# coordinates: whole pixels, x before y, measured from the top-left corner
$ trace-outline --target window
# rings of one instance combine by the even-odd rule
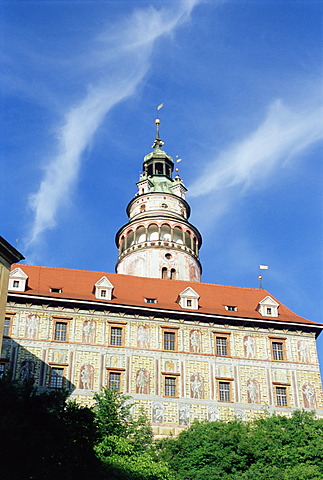
[[[192,300],[188,299],[187,300],[187,307],[191,307],[192,305]]]
[[[157,303],[157,299],[155,298],[146,298],[145,301],[147,303]]]
[[[225,309],[228,311],[237,311],[237,307],[235,306],[225,306]]]
[[[166,327],[161,327],[162,329],[162,349],[166,351],[177,351],[178,347],[178,331],[179,327],[172,327],[164,326]]]
[[[109,377],[108,386],[109,388],[114,390],[119,391],[121,390],[121,373],[117,372],[109,372]]]
[[[269,337],[271,342],[271,344],[272,360],[277,361],[285,361],[286,359],[286,355],[285,342],[286,338],[278,337]]]
[[[106,297],[106,292],[107,294],[106,290],[101,290],[100,293],[101,298],[102,297]]]
[[[14,280],[13,282],[13,286],[14,288],[18,288],[19,286],[19,281],[18,280]]]
[[[11,326],[12,321],[12,317],[10,316],[5,316],[4,322],[3,335],[4,336],[10,336]]]
[[[284,360],[283,349],[283,344],[280,342],[272,342],[272,348],[273,356],[274,360]]]
[[[68,326],[68,322],[57,321],[55,322],[54,339],[55,341],[59,341],[66,342],[67,340]]]
[[[170,272],[170,279],[176,279],[176,270],[172,268]]]
[[[61,293],[62,291],[62,289],[60,288],[50,288],[50,292],[53,293]]]
[[[110,334],[110,345],[122,346],[122,327],[111,327]]]
[[[167,279],[167,268],[165,267],[162,268],[162,273],[161,278],[163,279]]]
[[[287,387],[277,386],[276,389],[276,405],[279,406],[284,406],[282,407],[288,406],[287,397]]]
[[[176,397],[177,395],[177,384],[177,378],[175,377],[170,377],[166,376],[164,380],[165,384],[164,395],[168,397]]]
[[[64,368],[60,367],[52,367],[51,370],[49,386],[51,388],[60,389],[58,388],[63,388],[64,384]]]
[[[0,379],[3,378],[3,377],[5,373],[5,363],[0,363]]]
[[[268,307],[267,306],[266,313],[267,311],[267,315],[272,315],[272,308]]]
[[[173,332],[164,332],[164,350],[175,350],[175,333]]]
[[[219,401],[224,402],[230,402],[231,400],[231,386],[230,382],[220,381],[218,382],[219,396]]]

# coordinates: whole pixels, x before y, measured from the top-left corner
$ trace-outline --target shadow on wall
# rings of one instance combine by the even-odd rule
[[[0,363],[0,372],[1,376],[6,372],[11,380],[18,380],[23,382],[32,380],[39,391],[43,391],[49,388],[54,390],[65,389],[71,394],[76,388],[68,378],[68,351],[61,348],[50,348],[44,355],[48,356],[47,362],[41,359],[36,352],[34,353],[8,336],[3,338],[3,342]],[[35,347],[35,351],[39,350],[39,355],[43,355],[39,347]]]

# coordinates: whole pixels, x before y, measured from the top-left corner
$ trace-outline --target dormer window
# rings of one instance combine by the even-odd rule
[[[10,274],[9,279],[8,290],[12,290],[16,291],[23,292],[27,289],[26,288],[28,277],[23,270],[19,267],[16,267]]]
[[[145,298],[145,302],[148,303],[157,303],[157,299],[155,298]]]
[[[262,316],[267,317],[278,317],[278,309],[279,305],[272,297],[268,296],[259,302],[258,307],[257,309]]]
[[[189,287],[179,294],[179,304],[182,308],[187,309],[198,310],[199,306],[198,301],[200,297],[198,293],[194,291],[191,287]]]
[[[62,289],[60,288],[50,288],[50,292],[53,293],[61,293],[62,291]]]
[[[228,311],[237,311],[237,307],[236,306],[232,306],[229,305],[225,306],[225,309]]]
[[[106,276],[103,276],[99,281],[95,283],[95,297],[98,299],[111,300],[112,298],[112,292],[114,287],[111,283],[107,278]]]

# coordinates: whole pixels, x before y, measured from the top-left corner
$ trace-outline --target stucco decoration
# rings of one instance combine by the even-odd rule
[[[93,320],[85,320],[83,324],[82,335],[82,341],[85,343],[91,343],[89,344],[95,343],[96,331],[96,322]]]
[[[260,395],[260,387],[258,381],[252,378],[247,380],[247,391],[248,403],[259,404],[260,404],[261,400]]]
[[[57,349],[59,350],[53,350],[52,353],[52,362],[57,364],[61,364],[66,363],[67,355],[67,351],[65,350],[61,350]]]
[[[208,406],[208,421],[216,421],[220,419],[219,411],[218,407],[211,405],[212,406]]]
[[[273,375],[274,381],[279,382],[287,383],[287,371],[283,369],[277,369],[273,371]]]
[[[36,314],[31,314],[26,317],[25,332],[25,337],[29,339],[37,339],[38,337],[39,323],[40,317]]]
[[[81,367],[80,374],[79,388],[82,389],[92,390],[93,389],[94,371],[94,367],[90,364],[85,364]]]
[[[305,363],[310,363],[310,359],[308,345],[306,341],[307,340],[302,339],[300,340],[298,340],[297,345],[298,357],[300,362]]]
[[[137,335],[137,346],[140,348],[149,348],[150,346],[150,333],[149,326],[147,325],[140,325],[138,326]]]
[[[25,359],[25,360],[21,362],[19,378],[21,382],[24,382],[29,380],[33,378],[35,373],[35,362],[30,359]]]
[[[185,404],[179,404],[178,411],[179,421],[179,425],[188,426],[189,426],[190,422],[190,409],[189,405]]]
[[[141,394],[149,394],[150,386],[150,377],[149,373],[146,369],[142,368],[140,368],[136,373],[136,393]]]
[[[314,387],[308,383],[307,383],[303,385],[302,390],[304,406],[306,408],[310,408],[315,409],[316,407],[316,397]]]
[[[159,424],[165,423],[164,422],[164,406],[162,402],[154,402],[152,405],[152,423]]]
[[[195,329],[190,331],[190,352],[197,353],[201,353],[202,337],[201,332],[198,330]]]
[[[256,343],[255,338],[251,335],[245,335],[244,338],[243,342],[244,344],[244,354],[246,358],[255,358],[256,356]]]
[[[198,373],[195,373],[190,376],[190,390],[191,398],[203,399],[204,395],[204,380],[202,376]]]

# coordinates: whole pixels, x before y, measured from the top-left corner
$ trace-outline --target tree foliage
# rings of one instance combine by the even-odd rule
[[[264,417],[250,423],[242,422],[237,420],[225,423],[221,421],[213,422],[195,422],[188,430],[181,433],[177,438],[162,441],[159,446],[160,457],[164,459],[179,476],[182,480],[201,480],[206,478],[210,480],[314,480],[323,479],[323,420],[316,420],[312,412],[295,411],[290,418],[276,415]]]

